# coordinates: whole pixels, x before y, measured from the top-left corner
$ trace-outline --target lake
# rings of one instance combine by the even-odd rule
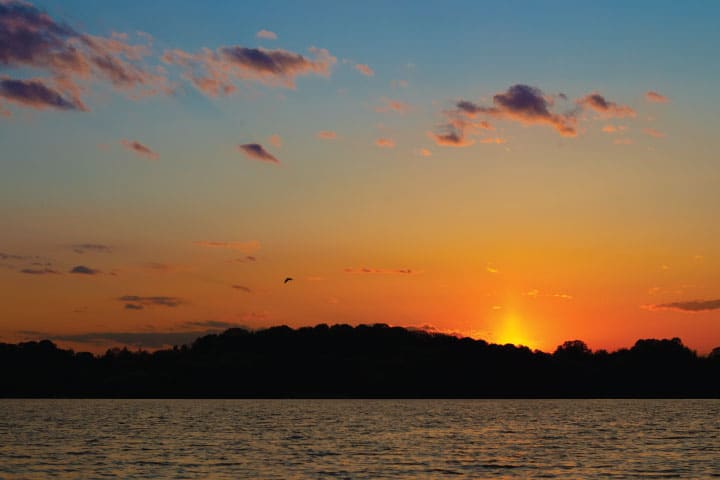
[[[0,400],[0,478],[153,478],[273,479],[328,478],[351,479],[484,478],[720,478],[720,400]]]

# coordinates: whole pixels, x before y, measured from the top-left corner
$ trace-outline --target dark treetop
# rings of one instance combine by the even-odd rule
[[[0,397],[424,397],[720,397],[720,348],[704,357],[685,347],[679,338],[638,340],[633,347],[609,353],[601,350],[592,353],[582,341],[567,341],[550,354],[524,347],[489,344],[483,341],[383,325],[323,325],[296,329],[283,326],[254,331],[237,328],[199,338],[191,344],[153,352],[113,349],[100,356],[60,349],[48,340],[15,344],[0,344]]]

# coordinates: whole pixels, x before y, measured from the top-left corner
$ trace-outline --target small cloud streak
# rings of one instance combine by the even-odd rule
[[[643,133],[649,136],[656,138],[662,138],[667,137],[665,133],[652,128],[644,128]]]
[[[673,302],[661,304],[647,305],[642,306],[642,308],[653,311],[656,310],[672,310],[692,313],[706,311],[716,310],[720,309],[720,299],[715,300],[697,300]]]
[[[260,39],[272,40],[276,40],[278,37],[276,33],[265,29],[261,29],[261,30],[257,32],[256,37]]]
[[[159,159],[159,154],[154,151],[147,146],[139,142],[134,140],[122,139],[120,143],[124,148],[138,156],[146,158],[151,160],[155,160]]]
[[[325,130],[317,132],[316,136],[317,138],[327,140],[331,140],[337,138],[337,135],[335,131],[328,130]]]
[[[86,107],[78,101],[66,97],[57,90],[47,85],[41,80],[37,79],[25,80],[16,80],[5,77],[0,79],[0,98],[6,101],[20,106],[33,108],[40,110],[46,109],[67,110],[74,110],[87,111]]]
[[[646,100],[650,102],[657,103],[667,103],[669,102],[669,98],[655,91],[648,91],[645,95]]]
[[[380,138],[375,141],[375,145],[378,147],[383,148],[393,148],[396,146],[394,140],[389,138]]]
[[[570,300],[568,299],[573,299],[573,296],[565,293],[541,293],[538,289],[534,289],[525,293],[525,295],[534,298],[542,297],[555,298],[565,299]]]
[[[393,275],[417,275],[423,272],[406,268],[396,269],[370,268],[364,267],[359,268],[345,268],[343,271],[350,274],[370,274]]]
[[[622,133],[626,131],[627,127],[623,125],[617,125],[607,124],[609,125],[605,125],[602,129],[602,132],[610,134],[618,133]]]
[[[185,301],[177,297],[163,296],[149,296],[125,295],[117,298],[118,301],[125,303],[124,308],[128,310],[141,310],[146,307],[161,306],[173,308],[178,307],[186,303]]]
[[[249,287],[241,285],[232,285],[231,287],[236,290],[242,291],[246,293],[252,293],[252,291]]]
[[[370,77],[374,76],[374,70],[366,64],[356,64],[353,68],[362,74],[362,75]]]
[[[37,275],[59,275],[60,272],[50,268],[44,267],[46,268],[24,268],[19,271],[24,274]]]
[[[194,241],[193,244],[199,246],[213,248],[221,248],[241,251],[242,252],[248,255],[260,249],[260,242],[256,240],[244,241],[210,241],[207,240],[203,241]],[[251,261],[255,261],[255,258],[247,256],[245,259],[253,258]]]
[[[375,107],[375,111],[379,113],[395,112],[402,114],[406,113],[412,108],[408,103],[383,97],[381,100],[381,105]]]
[[[237,145],[238,150],[244,154],[247,158],[264,162],[276,164],[279,164],[280,162],[277,158],[268,152],[262,145],[255,143],[251,143],[247,144]]]
[[[75,244],[70,246],[74,252],[79,254],[90,253],[112,253],[112,247],[102,244],[85,243],[83,244]]]
[[[415,152],[417,155],[425,157],[429,157],[432,156],[432,152],[429,149],[425,148],[420,148],[415,151]]]

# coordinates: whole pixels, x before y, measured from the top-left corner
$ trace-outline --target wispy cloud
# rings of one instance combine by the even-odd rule
[[[685,312],[698,312],[716,310],[720,309],[720,299],[715,300],[697,300],[673,302],[661,304],[647,305],[642,307],[649,310],[673,310]]]
[[[452,131],[448,133],[440,134],[428,132],[428,136],[435,141],[436,144],[440,146],[461,147],[467,147],[474,144],[475,140],[466,138],[462,132]]]
[[[375,145],[378,147],[383,148],[393,148],[395,147],[395,143],[393,139],[389,138],[380,138],[375,141]]]
[[[20,270],[21,273],[33,275],[59,275],[60,272],[51,268],[45,267],[41,268],[24,268]]]
[[[132,310],[140,310],[146,307],[158,306],[171,307],[178,307],[186,303],[185,301],[177,297],[163,296],[149,296],[125,295],[117,298],[118,301],[125,303],[125,309]]]
[[[353,68],[359,72],[363,75],[369,77],[374,76],[374,71],[371,67],[366,64],[356,64]]]
[[[261,30],[257,32],[256,37],[261,39],[272,40],[276,40],[278,37],[276,33],[265,29],[261,29]]]
[[[260,242],[256,240],[244,241],[211,241],[205,240],[203,241],[193,241],[194,245],[212,248],[221,248],[234,250],[238,250],[248,255],[260,249]],[[255,260],[253,256],[252,262]]]
[[[667,135],[665,133],[652,128],[645,128],[644,130],[643,128],[643,133],[649,136],[656,138],[663,138]]]
[[[400,275],[414,275],[423,273],[419,271],[406,268],[393,269],[375,268],[361,267],[359,268],[346,268],[343,270],[345,273],[356,274],[380,274],[385,275],[389,274],[391,275],[395,274]]]
[[[645,93],[645,97],[647,101],[655,103],[668,103],[669,101],[668,97],[659,93],[660,92],[653,91],[649,91]]]
[[[381,100],[381,104],[375,107],[375,111],[380,113],[393,112],[402,114],[406,113],[410,111],[411,107],[408,103],[383,97]]]
[[[122,139],[120,142],[124,148],[138,156],[146,158],[152,160],[158,160],[160,155],[147,146],[135,140]]]
[[[420,148],[415,150],[415,154],[421,156],[425,157],[429,157],[432,156],[432,151],[426,148]]]
[[[277,158],[268,152],[262,145],[255,143],[251,143],[247,144],[237,145],[238,150],[243,153],[247,157],[251,159],[274,164],[279,164],[280,162]]]
[[[329,140],[331,140],[337,138],[337,133],[334,131],[328,130],[325,130],[317,132],[316,137],[320,139]]]
[[[79,254],[90,253],[112,253],[112,247],[103,244],[87,243],[82,244],[74,244],[70,246],[74,252]]]
[[[249,287],[241,285],[232,285],[232,288],[236,290],[242,291],[246,293],[252,293],[252,291]]]
[[[534,298],[543,297],[556,298],[565,299],[570,300],[568,299],[573,299],[573,296],[566,293],[543,293],[536,289],[534,289],[525,293],[525,295]]]
[[[233,46],[224,46],[214,50],[205,49],[198,53],[190,53],[179,49],[167,50],[162,57],[167,64],[176,65],[184,70],[183,76],[193,84],[197,89],[210,96],[227,95],[237,91],[237,81],[251,81],[274,87],[295,88],[295,80],[298,76],[315,75],[328,77],[337,59],[324,49],[312,48],[308,49],[314,58],[306,57],[300,54],[280,49],[250,48],[237,45]]]

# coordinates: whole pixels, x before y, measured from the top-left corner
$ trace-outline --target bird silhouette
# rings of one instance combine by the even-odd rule
[[[290,277],[286,277],[283,283],[286,284],[294,279]]]

